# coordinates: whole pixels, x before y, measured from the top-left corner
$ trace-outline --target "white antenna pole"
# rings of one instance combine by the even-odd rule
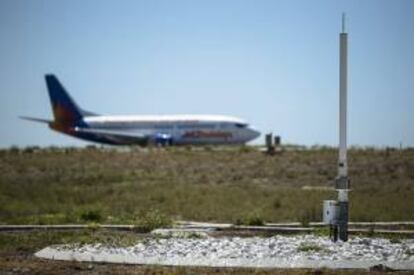
[[[340,34],[340,66],[339,109],[339,145],[338,168],[338,175],[336,181],[336,188],[338,192],[338,203],[339,211],[337,219],[337,224],[340,241],[348,241],[348,200],[349,184],[347,160],[347,40],[348,36],[345,30],[345,15],[343,12],[342,17],[342,31]]]
[[[347,33],[345,33],[345,15],[343,12],[342,19],[342,32],[340,35],[340,99],[339,97],[340,102],[339,107],[340,111],[339,116],[339,150],[338,175],[343,177],[347,176]]]

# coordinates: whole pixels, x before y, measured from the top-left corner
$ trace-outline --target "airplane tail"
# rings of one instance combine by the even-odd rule
[[[86,116],[96,115],[87,111],[82,110],[70,96],[62,85],[56,77],[51,74],[45,75],[45,77],[50,98],[55,121],[56,122],[63,125],[74,125],[82,121],[82,117]]]

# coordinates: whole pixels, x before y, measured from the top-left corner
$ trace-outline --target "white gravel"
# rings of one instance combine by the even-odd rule
[[[382,264],[395,269],[405,269],[414,270],[414,239],[408,239],[393,243],[386,239],[353,237],[347,242],[332,242],[326,237],[319,237],[311,235],[298,235],[296,236],[276,236],[268,238],[255,237],[251,238],[229,237],[214,238],[210,237],[204,238],[157,238],[147,239],[133,246],[124,248],[101,245],[70,246],[66,245],[48,247],[36,253],[37,257],[60,260],[88,261],[139,264],[183,265],[200,266],[267,267],[298,267],[317,268],[321,267],[334,268],[368,268],[375,265]]]

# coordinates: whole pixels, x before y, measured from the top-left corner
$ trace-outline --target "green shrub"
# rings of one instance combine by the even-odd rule
[[[261,226],[265,225],[265,223],[261,215],[257,212],[252,212],[246,215],[246,216],[236,220],[235,224],[238,225],[257,226]]]
[[[329,236],[330,232],[330,230],[328,226],[322,226],[324,227],[320,227],[316,228],[313,234],[317,236]]]
[[[85,221],[86,222],[94,222],[98,223],[102,221],[103,219],[102,215],[100,210],[94,209],[96,210],[87,210],[81,213],[80,216],[81,220]]]
[[[397,237],[393,237],[390,239],[390,243],[394,244],[398,244],[401,243],[401,239]]]
[[[136,217],[135,218],[134,222],[136,230],[142,232],[149,232],[155,229],[160,228],[171,227],[172,225],[172,220],[164,214],[159,211],[160,210],[154,209],[152,209],[148,211],[140,211]]]

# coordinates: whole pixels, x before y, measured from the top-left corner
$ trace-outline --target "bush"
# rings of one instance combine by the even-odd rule
[[[393,244],[397,244],[401,243],[401,239],[397,237],[393,236],[389,241],[391,241],[389,242]]]
[[[316,228],[313,234],[317,236],[329,236],[330,234],[330,230],[328,226],[322,226],[324,227],[320,227]]]
[[[246,216],[236,220],[235,224],[239,225],[256,226],[261,226],[265,225],[265,223],[261,215],[257,212],[251,212]]]
[[[19,153],[20,151],[19,147],[15,145],[12,145],[9,150],[10,153],[15,154]]]
[[[140,211],[136,217],[134,221],[135,227],[137,231],[144,232],[149,232],[155,229],[160,228],[171,227],[172,225],[172,220],[164,214],[159,211],[160,210],[154,209],[152,209],[148,211]]]
[[[80,217],[83,221],[90,222],[94,222],[98,223],[103,220],[103,218],[100,210],[86,210],[86,211],[81,213]]]
[[[23,149],[23,153],[28,154],[30,154],[40,150],[40,147],[36,146],[28,146]]]

